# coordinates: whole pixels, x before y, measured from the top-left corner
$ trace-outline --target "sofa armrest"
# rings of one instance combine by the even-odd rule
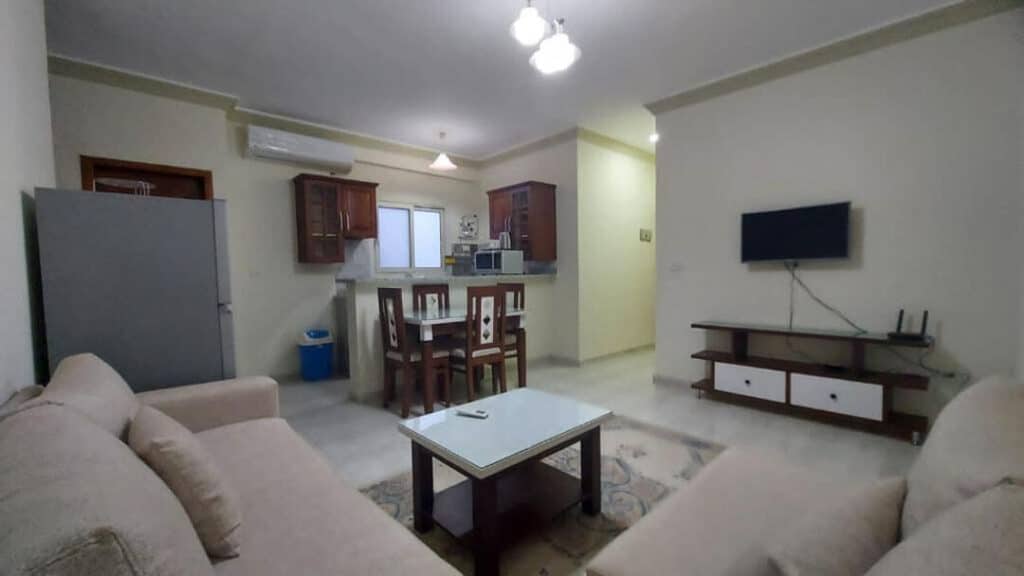
[[[176,420],[192,431],[197,432],[230,424],[260,418],[278,417],[279,413],[277,381],[266,377],[247,377],[157,390],[139,393],[136,398],[142,403],[158,409]]]

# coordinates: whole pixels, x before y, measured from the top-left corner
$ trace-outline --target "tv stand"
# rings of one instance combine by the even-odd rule
[[[826,330],[800,329],[754,324],[715,322],[692,323],[694,329],[729,333],[732,351],[704,350],[694,353],[692,358],[708,361],[707,377],[691,385],[701,397],[847,426],[906,439],[915,444],[921,443],[929,425],[926,417],[898,412],[891,407],[894,389],[928,390],[929,378],[918,374],[872,371],[865,366],[866,348],[870,345],[928,348],[934,343],[930,337],[917,341],[892,340],[887,335]],[[850,344],[850,362],[844,366],[829,366],[807,362],[749,355],[749,339],[754,335],[781,336],[797,339],[837,341]]]

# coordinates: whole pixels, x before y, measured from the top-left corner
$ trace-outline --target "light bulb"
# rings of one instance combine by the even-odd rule
[[[521,44],[525,46],[535,46],[543,39],[547,31],[547,23],[540,15],[537,9],[528,5],[521,10],[517,19],[511,26],[510,31],[511,35]]]
[[[540,47],[530,58],[530,64],[543,74],[554,74],[568,69],[581,57],[581,50],[571,42],[568,36],[558,25],[557,33],[541,42]]]
[[[660,135],[656,132],[653,133],[649,135],[649,142],[652,144],[657,144],[660,139]]]

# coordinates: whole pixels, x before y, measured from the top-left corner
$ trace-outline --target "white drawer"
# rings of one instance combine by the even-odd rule
[[[716,363],[714,365],[714,385],[717,390],[783,403],[786,399],[786,372],[728,364]]]
[[[883,387],[879,385],[824,377],[798,374],[793,373],[791,377],[790,388],[790,404],[879,421],[883,421]]]

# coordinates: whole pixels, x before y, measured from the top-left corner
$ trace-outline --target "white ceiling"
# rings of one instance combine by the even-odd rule
[[[831,41],[951,3],[942,0],[535,0],[545,17],[565,17],[567,30],[584,54],[576,66],[560,76],[543,77],[528,65],[530,50],[519,46],[508,34],[508,27],[526,0],[46,0],[49,50],[54,53],[156,76],[238,96],[243,106],[419,146],[437,148],[440,129],[449,133],[445,147],[464,157],[483,158],[579,125],[643,148],[655,123],[644,104]]]

